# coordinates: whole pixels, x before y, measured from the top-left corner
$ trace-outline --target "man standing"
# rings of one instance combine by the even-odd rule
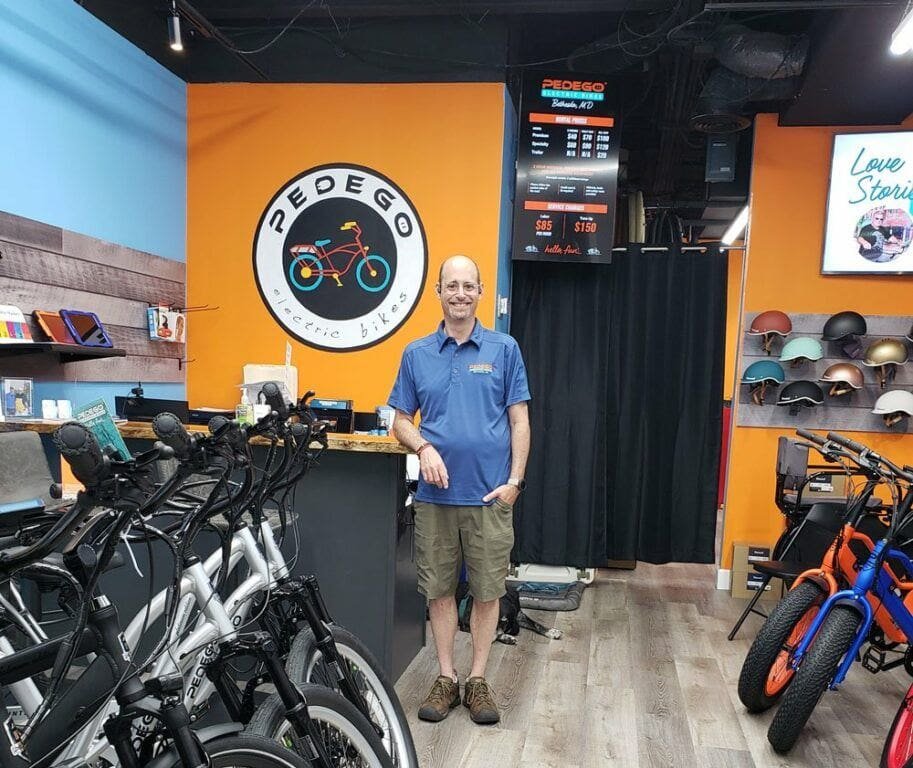
[[[419,719],[441,721],[460,701],[459,680],[453,666],[453,651],[458,622],[455,597],[461,560],[465,561],[473,604],[470,625],[473,650],[472,666],[462,698],[474,723],[498,723],[498,708],[484,674],[499,615],[499,598],[504,594],[513,540],[512,506],[525,485],[524,476],[530,441],[527,402],[530,398],[525,368],[518,345],[512,337],[484,328],[475,318],[482,287],[478,266],[466,256],[453,256],[442,264],[436,289],[443,311],[443,321],[435,333],[407,345],[389,403],[396,411],[392,430],[399,441],[419,455],[421,474],[415,500],[415,543],[419,590],[426,598],[441,673],[419,710]],[[417,410],[422,414],[419,429],[412,423]]]

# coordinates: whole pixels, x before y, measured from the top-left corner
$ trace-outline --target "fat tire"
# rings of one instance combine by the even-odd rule
[[[785,753],[793,747],[821,697],[832,680],[843,658],[852,644],[856,632],[864,617],[854,607],[837,604],[824,621],[771,723],[768,732],[768,740],[776,752]]]
[[[310,768],[310,764],[297,754],[286,749],[273,740],[249,734],[242,734],[218,738],[203,745],[210,758],[210,768]],[[179,757],[175,754],[175,760],[169,768],[181,768],[182,764]]]
[[[336,692],[322,686],[298,684],[307,702],[309,717],[319,725],[327,725],[343,735],[357,752],[360,766],[367,768],[393,768],[393,763],[374,729],[357,708]],[[256,709],[244,732],[271,739],[278,747],[295,751],[291,745],[280,746],[281,740],[291,729],[285,717],[285,708],[278,694],[272,694]],[[331,744],[325,742],[328,752],[332,752]],[[347,760],[344,765],[352,764]],[[306,757],[296,752],[302,758]]]
[[[823,602],[825,591],[816,581],[804,581],[789,591],[774,608],[759,631],[746,656],[741,671],[738,684],[738,694],[742,703],[751,714],[765,711],[775,704],[787,689],[788,685],[775,695],[768,695],[766,686],[771,670],[794,628],[816,602]]]
[[[357,636],[339,625],[333,624],[329,627],[335,643],[344,659],[352,660],[361,668],[370,670],[377,681],[366,679],[379,703],[390,728],[396,731],[390,735],[397,746],[391,751],[396,768],[420,768],[414,743],[407,719],[395,690],[384,671],[371,652]],[[292,644],[286,663],[286,668],[290,679],[295,682],[329,684],[327,680],[306,680],[314,658],[319,651],[314,634],[309,627],[299,632]]]
[[[881,757],[880,768],[890,768],[897,765],[898,760],[891,760],[891,748],[897,728],[901,727],[909,731],[913,726],[913,720],[911,716],[913,708],[913,685],[905,695],[898,709],[886,738]],[[902,768],[913,768],[913,756],[903,764]]]

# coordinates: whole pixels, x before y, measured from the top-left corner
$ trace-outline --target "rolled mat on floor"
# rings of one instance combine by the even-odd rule
[[[527,608],[537,610],[560,611],[572,611],[578,608],[584,591],[587,585],[583,582],[578,581],[573,583],[520,582],[516,585],[519,596],[521,608]]]

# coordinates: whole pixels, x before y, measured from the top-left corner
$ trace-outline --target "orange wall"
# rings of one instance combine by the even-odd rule
[[[315,389],[320,397],[352,397],[361,411],[386,402],[405,344],[434,330],[440,319],[440,305],[432,292],[439,264],[449,255],[463,252],[479,261],[487,289],[480,302],[479,316],[486,325],[493,325],[504,131],[505,91],[501,84],[299,85],[188,85],[188,227],[187,294],[189,306],[216,305],[220,310],[189,315],[187,388],[190,404],[228,407],[237,403],[243,363],[284,363],[286,339],[293,342],[293,363],[299,369],[299,390]],[[422,298],[411,317],[391,336],[376,346],[357,352],[334,353],[313,349],[294,340],[270,315],[258,294],[251,265],[252,242],[259,219],[270,198],[291,178],[313,166],[336,162],[366,165],[393,180],[411,200],[424,224],[429,254],[429,270]]]
[[[787,312],[830,313],[852,309],[864,314],[913,315],[912,282],[910,277],[849,277],[821,276],[820,269],[832,136],[836,133],[878,131],[877,127],[855,128],[825,127],[779,128],[776,115],[760,115],[756,120],[751,192],[751,219],[748,245],[745,311],[749,316],[771,308]],[[732,541],[773,542],[782,530],[782,518],[773,503],[777,437],[794,434],[792,430],[738,427],[733,430],[721,567],[729,568]],[[886,452],[896,462],[913,463],[913,436],[882,433],[863,433],[856,438]],[[913,118],[903,125],[913,127]]]
[[[726,347],[724,370],[724,400],[732,400],[736,369],[736,359],[738,352],[738,343],[742,274],[742,269],[745,255],[743,250],[729,250],[728,255],[727,294]]]

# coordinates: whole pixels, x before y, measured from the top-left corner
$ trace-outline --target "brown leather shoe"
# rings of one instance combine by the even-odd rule
[[[460,703],[459,683],[446,676],[439,676],[435,681],[428,695],[418,710],[419,719],[427,721],[438,722],[442,720],[449,714],[450,710]]]
[[[497,706],[494,700],[493,692],[487,681],[482,677],[471,677],[465,683],[463,703],[470,711],[470,717],[476,724],[493,724],[499,722],[500,718]]]

